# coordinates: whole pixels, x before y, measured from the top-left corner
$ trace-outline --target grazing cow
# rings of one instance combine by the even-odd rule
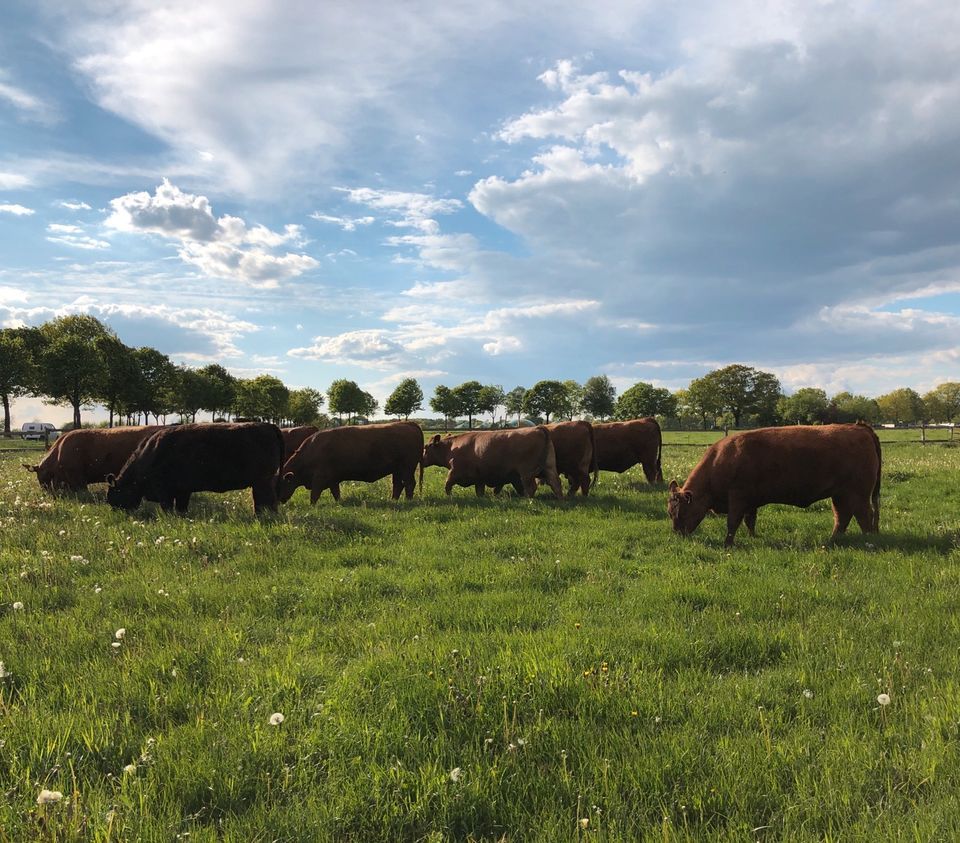
[[[821,499],[832,498],[835,522],[831,539],[844,532],[854,516],[863,532],[876,532],[879,528],[879,501],[881,474],[881,453],[879,440],[870,425],[859,423],[759,429],[724,438],[711,445],[682,488],[673,480],[669,488],[668,510],[675,531],[686,535],[694,531],[709,510],[727,514],[726,546],[731,546],[741,520],[745,520],[749,533],[753,537],[758,507],[770,502],[805,507]]]
[[[532,428],[500,431],[476,431],[443,438],[436,434],[424,447],[421,468],[421,484],[423,467],[433,465],[449,467],[449,471],[445,485],[446,494],[450,495],[454,485],[474,486],[477,496],[483,496],[486,486],[497,488],[510,483],[522,494],[531,497],[535,494],[538,478],[546,480],[557,498],[562,498],[562,489],[557,472],[555,451],[549,431],[543,425]]]
[[[599,470],[611,471],[621,473],[640,463],[648,483],[663,482],[661,463],[662,439],[660,426],[653,417],[620,422],[597,423],[593,425],[597,468],[594,474],[595,482]]]
[[[276,510],[276,477],[283,460],[283,439],[278,426],[266,423],[210,423],[182,425],[162,428],[138,446],[116,477],[109,477],[108,501],[113,507],[132,510],[138,507],[143,499],[160,503],[165,511],[175,506],[178,512],[186,513],[191,493],[203,491],[221,492],[252,487],[254,510],[258,513],[265,508]]]
[[[593,426],[587,421],[570,421],[555,423],[547,425],[555,449],[557,470],[558,474],[565,476],[570,483],[569,497],[574,497],[578,489],[586,497],[591,484],[590,476],[597,468]]]
[[[329,488],[335,500],[340,501],[340,483],[345,480],[373,482],[392,474],[392,499],[397,500],[404,489],[409,500],[413,497],[416,484],[416,468],[420,461],[423,445],[422,429],[414,421],[362,426],[347,426],[320,431],[309,437],[285,463],[277,483],[277,496],[284,504],[301,485],[311,490],[311,503],[315,503],[325,489]]]
[[[58,438],[38,465],[23,464],[24,468],[35,473],[41,486],[46,490],[52,492],[63,490],[74,492],[85,491],[89,483],[105,483],[108,475],[118,473],[140,442],[162,428],[155,426],[139,426],[104,429],[79,429],[71,431]]]
[[[320,429],[312,425],[306,425],[290,428],[281,428],[281,432],[284,442],[284,463],[288,460],[307,439]]]

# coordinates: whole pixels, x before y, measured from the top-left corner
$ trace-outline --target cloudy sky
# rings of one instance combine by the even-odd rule
[[[514,0],[342,4],[259,0],[14,2],[4,4],[0,34],[0,324],[35,324],[62,313],[89,312],[109,323],[129,345],[153,345],[183,363],[222,362],[239,375],[273,372],[292,385],[325,389],[335,377],[353,378],[382,399],[403,376],[418,377],[425,389],[475,378],[505,386],[607,373],[621,389],[640,379],[675,388],[717,366],[738,361],[776,372],[788,389],[809,385],[877,393],[905,384],[922,390],[960,374],[960,6],[933,2],[628,2],[544,4]],[[19,413],[53,414],[22,401]]]

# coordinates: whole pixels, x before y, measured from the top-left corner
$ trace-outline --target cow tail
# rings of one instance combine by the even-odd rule
[[[663,483],[662,464],[662,430],[655,418],[652,420],[658,431],[658,450],[656,464],[656,474],[655,478],[656,482]]]
[[[599,477],[599,471],[597,453],[596,449],[594,428],[592,424],[588,422],[591,443],[592,453],[591,465],[589,470],[593,475],[593,485],[596,485]]]
[[[418,488],[421,495],[423,494],[424,463],[423,457],[422,453],[419,460],[419,469]]]
[[[876,450],[878,461],[877,473],[874,486],[872,491],[871,500],[873,511],[873,530],[879,533],[880,495],[881,491],[882,457],[881,446],[880,441],[876,433],[871,426],[863,422],[857,422],[868,430],[873,439],[874,445]]]

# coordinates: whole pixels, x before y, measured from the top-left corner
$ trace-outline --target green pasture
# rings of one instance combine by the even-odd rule
[[[960,448],[902,443],[885,449],[880,536],[852,532],[835,547],[825,543],[833,522],[828,501],[800,510],[770,506],[760,511],[757,536],[724,550],[724,520],[709,517],[691,539],[673,536],[665,512],[665,489],[647,486],[637,468],[621,476],[605,473],[589,500],[476,499],[471,488],[442,496],[443,471],[431,467],[419,498],[392,504],[386,484],[346,484],[340,506],[327,495],[313,508],[302,489],[275,519],[254,520],[248,493],[196,496],[188,518],[163,515],[148,505],[131,518],[104,505],[102,488],[87,496],[55,499],[44,495],[15,452],[0,454],[0,841],[656,841],[952,840],[960,837]],[[664,476],[683,478],[701,454],[693,434],[666,434]],[[63,793],[59,802],[37,804],[43,789]]]

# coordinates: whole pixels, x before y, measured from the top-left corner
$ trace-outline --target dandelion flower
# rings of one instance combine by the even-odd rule
[[[132,763],[127,765],[123,769],[124,774],[135,774],[137,771],[137,766]]]
[[[802,693],[805,698],[809,699],[813,698],[814,695],[811,689],[804,689]]]
[[[580,827],[585,830],[589,827],[590,821],[588,817],[579,819],[579,823]]]
[[[118,628],[115,633],[115,637],[118,641],[123,639],[126,634],[126,628]]]
[[[13,611],[20,611],[24,609],[24,605],[22,601],[17,601],[12,604]]]
[[[450,771],[449,776],[450,780],[455,783],[459,781],[462,775],[462,769],[459,767],[455,767]]]
[[[63,799],[63,793],[59,791],[55,791],[44,789],[42,789],[37,798],[37,805],[57,804]]]
[[[890,704],[891,700],[890,696],[886,693],[882,693],[877,696],[877,702],[882,706],[886,706]]]
[[[269,721],[270,725],[275,726],[279,726],[285,719],[284,715],[279,712],[275,712],[270,716]]]

